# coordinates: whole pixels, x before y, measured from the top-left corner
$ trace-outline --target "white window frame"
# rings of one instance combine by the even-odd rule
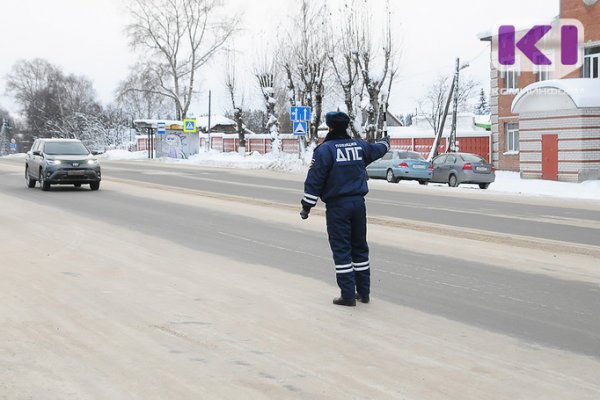
[[[534,72],[537,82],[544,81],[551,79],[551,73],[553,70],[553,66],[556,62],[555,57],[555,52],[549,52],[545,55],[552,61],[552,65],[540,65],[534,64],[533,72]]]
[[[586,54],[584,57],[583,78],[600,78],[600,52],[593,54]],[[594,63],[597,65],[596,72],[596,76],[592,76],[592,67]],[[595,46],[589,49],[595,48],[600,46]]]
[[[507,123],[505,126],[505,130],[506,134],[505,136],[506,146],[506,150],[505,155],[512,155],[519,154],[520,150],[519,137],[519,123]]]
[[[504,88],[504,89],[509,90],[518,90],[519,88],[519,72],[516,70],[507,70],[503,72]]]

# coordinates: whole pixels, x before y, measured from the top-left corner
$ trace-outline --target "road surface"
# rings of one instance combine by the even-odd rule
[[[103,163],[104,178],[100,192],[58,186],[48,193],[25,187],[22,163],[0,160],[0,240],[3,257],[0,269],[0,399],[155,399],[241,398],[514,399],[596,399],[600,397],[600,284],[599,256],[600,215],[595,202],[528,200],[485,193],[373,182],[368,204],[371,219],[369,229],[373,275],[372,303],[354,308],[334,307],[330,300],[337,294],[321,209],[314,211],[308,221],[300,221],[298,206],[302,191],[302,176],[262,171],[241,171],[142,163]]]

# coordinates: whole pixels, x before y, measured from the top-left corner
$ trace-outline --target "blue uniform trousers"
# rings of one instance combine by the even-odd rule
[[[370,281],[369,248],[366,240],[367,228],[365,199],[361,196],[355,196],[341,198],[327,203],[326,216],[328,236],[336,268],[336,279],[341,291],[341,296],[345,299],[354,299],[356,290],[361,296],[368,296],[370,292]]]

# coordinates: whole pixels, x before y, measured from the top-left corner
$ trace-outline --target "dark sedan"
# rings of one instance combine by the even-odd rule
[[[478,184],[481,189],[487,189],[491,183],[495,182],[495,168],[479,155],[467,153],[447,153],[434,158],[432,162],[433,168],[433,175],[430,182],[441,183],[446,183],[451,187],[457,187],[461,184]]]

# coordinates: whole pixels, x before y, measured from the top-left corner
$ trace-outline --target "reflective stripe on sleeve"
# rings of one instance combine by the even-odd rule
[[[317,203],[317,201],[316,200],[312,200],[306,197],[305,198],[304,196],[303,201],[309,204],[316,205]]]
[[[316,196],[306,193],[304,193],[304,196],[307,198],[315,200],[318,200],[318,196]]]

